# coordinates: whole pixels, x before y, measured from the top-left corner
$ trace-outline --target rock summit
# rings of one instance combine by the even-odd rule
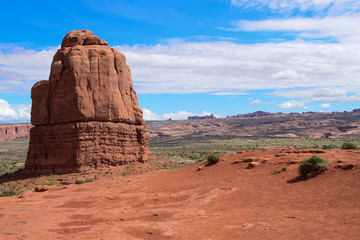
[[[133,85],[131,77],[131,72],[124,55],[113,48],[109,47],[107,42],[94,35],[91,31],[85,30],[70,31],[64,38],[61,47],[54,56],[49,79],[37,82],[32,88],[31,93],[32,103],[31,122],[34,126],[30,132],[30,142],[25,169],[32,173],[40,174],[47,173],[79,172],[90,168],[113,165],[119,165],[134,161],[146,161],[149,150],[147,130]]]

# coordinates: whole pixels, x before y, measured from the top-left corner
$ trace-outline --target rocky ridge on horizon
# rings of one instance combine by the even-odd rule
[[[330,113],[320,112],[288,113],[269,113],[260,111],[247,114],[240,114],[223,118],[210,119],[194,118],[189,120],[167,121],[147,121],[150,137],[172,137],[189,135],[200,136],[208,135],[217,136],[236,136],[240,137],[249,136],[276,137],[299,137],[330,138],[360,136],[360,109],[355,109],[350,112],[336,112]]]
[[[284,113],[279,113],[257,112],[245,114],[240,114],[224,118],[204,119],[199,118],[187,120],[155,121],[146,121],[148,128],[151,137],[177,136],[189,134],[230,135],[234,134],[240,136],[251,136],[251,131],[255,130],[252,134],[254,137],[256,133],[261,136],[265,135],[269,136],[288,137],[297,137],[299,133],[312,137],[336,137],[353,133],[360,134],[360,109],[354,109],[353,111],[335,112],[330,113],[324,112]],[[30,133],[19,135],[14,134],[6,135],[1,129],[7,128],[9,133],[15,132],[14,124],[0,124],[0,141],[8,141],[20,137],[28,137]],[[32,126],[28,123],[23,124],[15,124],[18,126]],[[273,123],[273,131],[269,128]],[[278,134],[276,131],[283,132]],[[228,125],[236,125],[232,127]]]

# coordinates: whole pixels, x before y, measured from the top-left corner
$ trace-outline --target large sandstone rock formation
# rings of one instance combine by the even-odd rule
[[[109,47],[107,43],[87,30],[70,31],[63,40],[62,45],[53,58],[49,80],[37,82],[33,87],[31,92],[32,102],[31,122],[35,127],[31,128],[29,149],[25,169],[33,173],[82,171],[88,168],[98,167],[106,165],[118,165],[133,161],[146,161],[148,151],[148,139],[146,127],[132,82],[130,69],[126,63],[125,56],[113,48]]]

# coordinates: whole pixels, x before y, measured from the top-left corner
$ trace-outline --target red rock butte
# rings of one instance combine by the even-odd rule
[[[64,38],[61,47],[54,56],[49,79],[37,82],[32,88],[31,93],[32,103],[31,122],[34,126],[30,131],[30,141],[25,170],[33,174],[80,172],[90,168],[122,164],[135,161],[146,161],[149,150],[147,130],[133,85],[131,77],[131,72],[124,55],[113,48],[110,48],[106,42],[87,30],[70,31]]]

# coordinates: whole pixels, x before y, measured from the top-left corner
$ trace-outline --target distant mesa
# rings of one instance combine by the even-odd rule
[[[189,115],[188,120],[195,120],[210,119],[215,119],[216,117],[212,114],[208,115],[202,116],[190,116]]]
[[[273,113],[261,111],[256,111],[256,112],[245,114],[240,114],[233,116],[227,116],[227,118],[248,118],[261,117],[273,115],[275,115],[278,113]],[[278,114],[280,114],[279,112]]]
[[[31,122],[35,127],[31,128],[29,147],[25,170],[35,174],[49,173],[77,172],[92,168],[113,165],[118,165],[134,161],[146,161],[149,150],[147,130],[132,81],[130,69],[123,54],[108,46],[106,42],[87,30],[70,31],[64,38],[61,47],[54,56],[49,79],[37,82],[31,90],[32,105],[31,116]]]

